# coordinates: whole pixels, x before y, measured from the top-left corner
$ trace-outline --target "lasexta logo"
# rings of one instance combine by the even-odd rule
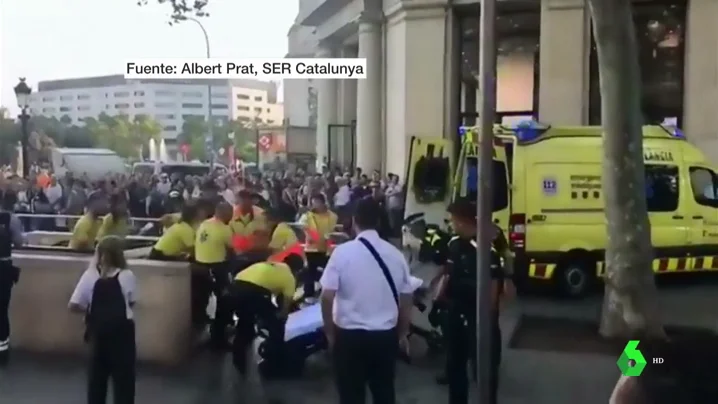
[[[617,365],[621,372],[625,376],[640,376],[646,366],[647,362],[639,349],[637,349],[639,342],[638,340],[631,340],[626,345],[622,353],[617,362]]]

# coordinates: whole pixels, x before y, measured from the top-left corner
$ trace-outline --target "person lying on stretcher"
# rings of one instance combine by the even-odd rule
[[[262,322],[264,326],[270,328],[269,333],[270,338],[279,338],[277,347],[282,345],[284,333],[284,324],[292,306],[297,283],[294,274],[304,267],[304,260],[299,254],[289,254],[280,261],[266,261],[253,264],[236,274],[233,282],[228,289],[227,302],[237,319],[234,342],[232,348],[233,363],[240,375],[246,375],[249,350],[255,337],[255,328],[258,321]],[[278,302],[276,307],[272,300],[274,296]]]

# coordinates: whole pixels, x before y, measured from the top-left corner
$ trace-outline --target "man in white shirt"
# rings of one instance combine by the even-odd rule
[[[348,226],[348,222],[350,221],[351,210],[350,206],[352,192],[349,183],[349,179],[340,177],[336,177],[336,181],[338,188],[333,200],[334,204],[334,210],[339,218],[339,222],[344,226]]]
[[[335,372],[340,404],[365,404],[365,389],[368,384],[374,404],[392,404],[396,402],[394,384],[396,359],[400,346],[406,350],[412,302],[409,268],[404,255],[391,244],[381,239],[376,231],[381,208],[377,202],[371,199],[363,199],[357,203],[353,218],[353,225],[358,238],[337,247],[330,257],[321,279],[322,290],[321,305],[325,331],[335,362]]]
[[[62,186],[58,184],[55,176],[52,176],[49,185],[43,190],[50,204],[54,206],[58,203],[63,196],[63,190]]]

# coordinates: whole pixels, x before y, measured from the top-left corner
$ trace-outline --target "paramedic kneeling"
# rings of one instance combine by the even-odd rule
[[[226,328],[231,323],[231,314],[224,303],[223,295],[230,281],[230,273],[229,262],[231,257],[230,252],[232,248],[232,231],[228,224],[232,217],[232,206],[225,202],[219,202],[216,207],[214,217],[206,220],[197,228],[195,244],[195,261],[192,273],[192,311],[196,324],[205,312],[211,292],[215,294],[217,300],[215,316],[210,328],[212,348],[221,349],[227,347]]]
[[[255,337],[255,328],[257,320],[262,321],[269,331],[268,338],[280,351],[284,341],[284,325],[293,301],[293,297],[296,290],[296,282],[294,274],[304,266],[304,261],[301,256],[292,253],[281,262],[262,262],[251,265],[237,274],[230,288],[230,299],[234,313],[237,317],[236,331],[232,349],[234,366],[242,376],[246,376],[248,351]],[[276,295],[278,307],[273,304],[272,299]]]
[[[86,315],[86,336],[90,346],[89,376],[87,390],[87,404],[104,404],[107,400],[108,380],[112,379],[114,404],[133,404],[135,395],[135,372],[136,352],[134,314],[132,308],[136,301],[136,279],[132,271],[127,268],[123,250],[123,240],[117,236],[106,236],[99,241],[93,263],[82,275],[70,299],[69,306],[71,311]]]
[[[376,230],[379,225],[380,205],[370,199],[363,199],[357,203],[353,218],[353,224],[357,239],[339,245],[331,255],[320,281],[322,287],[321,306],[326,335],[334,356],[335,374],[340,404],[365,404],[365,388],[367,384],[375,404],[392,404],[396,402],[394,383],[396,359],[400,348],[408,349],[407,337],[412,303],[412,291],[408,264],[403,254],[391,244],[381,239]]]

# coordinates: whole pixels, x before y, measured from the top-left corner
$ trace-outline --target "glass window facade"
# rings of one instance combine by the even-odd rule
[[[669,1],[634,1],[633,10],[634,24],[636,29],[642,86],[641,90],[642,94],[641,106],[646,124],[658,124],[663,123],[682,126],[683,114],[686,15],[687,5],[685,1],[667,0]],[[593,124],[601,124],[601,100],[599,83],[598,64],[595,44],[592,40],[590,61],[589,122]]]
[[[499,2],[497,25],[497,121],[507,123],[513,120],[530,118],[536,115],[537,110],[539,69],[540,7],[538,2],[507,2]],[[480,34],[479,21],[479,5],[458,10],[460,30],[461,80],[459,121],[461,125],[475,125],[478,117],[479,38]]]

